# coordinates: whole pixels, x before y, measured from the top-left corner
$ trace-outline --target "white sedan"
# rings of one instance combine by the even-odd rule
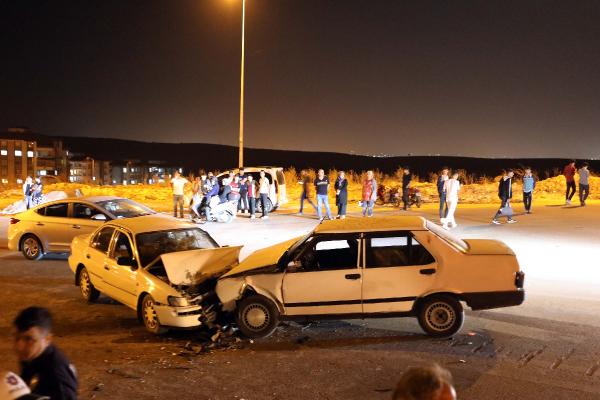
[[[248,337],[262,337],[272,333],[280,320],[293,319],[385,317],[415,316],[425,333],[435,337],[448,337],[459,331],[464,319],[463,302],[474,310],[520,305],[524,300],[524,275],[512,250],[502,242],[491,240],[462,240],[455,238],[436,225],[420,217],[375,217],[369,219],[353,218],[323,222],[307,236],[257,251],[219,278],[215,289],[224,310],[234,314],[240,330]]]
[[[72,243],[69,265],[75,276],[75,284],[79,286],[83,298],[90,302],[95,301],[101,293],[135,310],[148,331],[161,334],[170,328],[195,328],[212,322],[216,315],[210,302],[217,276],[237,261],[240,247],[219,247],[210,235],[193,224],[158,214],[135,218],[115,220],[106,223],[90,235],[77,236]]]
[[[8,249],[16,251],[21,251],[25,258],[32,260],[38,260],[48,253],[56,253],[67,252],[74,237],[79,235],[91,233],[107,221],[117,219],[137,217],[156,213],[144,205],[128,199],[111,196],[90,196],[88,197],[76,197],[53,201],[14,215],[10,220],[8,230]]]

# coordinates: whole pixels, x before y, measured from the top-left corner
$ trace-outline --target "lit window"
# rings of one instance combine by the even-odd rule
[[[123,180],[123,185],[127,185],[127,181],[125,180]]]
[[[2,178],[2,182],[3,184],[7,184],[8,183],[8,179],[4,178]]]
[[[34,156],[33,151],[27,151],[27,157],[32,158]]]
[[[15,156],[22,156],[22,151],[20,150],[15,150]]]
[[[22,184],[23,182],[23,180],[21,179],[17,179],[17,184]]]
[[[127,168],[125,166],[123,169],[123,173],[126,173],[127,172]]]
[[[5,156],[7,156],[8,152],[7,150],[3,149],[1,150],[0,151],[0,155]]]
[[[94,177],[93,175],[92,180],[94,180],[95,182],[96,178],[95,175]]]
[[[46,170],[41,170],[40,172],[39,170],[39,175],[44,176],[48,173],[47,172]]]
[[[183,172],[181,167],[180,169],[179,167],[179,172],[182,173]]]
[[[131,184],[136,184],[136,180],[131,180]]]

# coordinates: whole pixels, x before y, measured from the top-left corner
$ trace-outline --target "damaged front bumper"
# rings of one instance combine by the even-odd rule
[[[158,320],[161,325],[176,328],[195,328],[201,326],[204,314],[201,306],[197,305],[182,307],[177,307],[165,305],[154,305],[154,309],[157,315]]]

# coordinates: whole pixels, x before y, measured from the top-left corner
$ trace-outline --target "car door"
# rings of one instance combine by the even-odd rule
[[[104,262],[102,271],[104,284],[109,287],[114,299],[119,301],[127,306],[135,308],[137,299],[136,284],[136,276],[137,266],[133,267],[128,265],[119,265],[116,260],[120,257],[130,260],[135,260],[133,250],[132,243],[127,233],[117,228],[113,237],[108,256]]]
[[[70,222],[73,233],[73,237],[82,234],[89,234],[95,231],[100,226],[105,223],[108,219],[106,215],[92,205],[84,203],[75,202],[71,204],[70,217]],[[97,216],[101,216],[105,219],[93,219],[93,217],[99,218]]]
[[[58,202],[50,204],[37,211],[38,215],[35,225],[35,233],[41,239],[46,251],[55,252],[65,252],[69,251],[70,245],[73,237],[74,237],[68,216],[69,202]]]
[[[363,284],[362,289],[363,313],[377,313],[406,312],[411,310],[417,297],[426,292],[434,283],[437,265],[433,257],[414,237],[409,231],[395,232],[369,233],[365,235],[362,263]]]
[[[361,298],[361,271],[358,267],[359,249],[360,238],[358,234],[312,237],[299,251],[288,266],[283,278],[282,289],[285,311],[286,315],[353,314],[358,314],[362,313]]]
[[[110,287],[107,286],[104,280],[104,266],[106,263],[115,228],[111,226],[107,226],[97,231],[91,238],[89,245],[84,253],[84,264],[90,275],[92,282],[98,290],[104,293],[109,297],[113,297],[113,293]]]

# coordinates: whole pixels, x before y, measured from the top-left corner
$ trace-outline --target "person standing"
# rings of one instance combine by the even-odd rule
[[[408,210],[409,202],[409,189],[412,178],[409,167],[405,167],[403,172],[402,183],[402,190],[403,208],[404,210]]]
[[[196,218],[200,218],[200,213],[199,209],[201,205],[203,198],[202,190],[203,184],[203,179],[206,177],[198,176],[194,178],[192,185],[192,192],[193,194],[192,199],[192,203],[190,207],[192,213],[191,218],[193,222]]]
[[[252,175],[248,175],[246,183],[247,191],[248,204],[249,208],[250,216],[251,219],[255,219],[256,195],[256,187]]]
[[[187,179],[182,177],[179,171],[175,171],[172,179],[171,180],[171,184],[173,192],[173,213],[175,218],[177,218],[177,210],[179,206],[179,210],[180,218],[184,218],[183,214],[184,200],[184,185],[190,182]]]
[[[240,173],[240,191],[239,189],[240,198],[238,204],[238,211],[242,213],[246,213],[249,209],[248,200],[247,175],[242,175],[243,169]]]
[[[319,220],[323,220],[321,209],[322,211],[322,205],[324,205],[326,210],[327,216],[328,219],[332,219],[331,212],[329,204],[328,195],[329,185],[330,185],[328,177],[324,173],[324,169],[319,169],[317,177],[314,182],[316,190],[317,202],[317,215]]]
[[[371,217],[373,214],[373,209],[375,202],[377,198],[377,183],[374,177],[374,174],[372,170],[368,170],[367,173],[366,179],[364,180],[362,190],[362,202],[361,200],[363,218],[364,216]]]
[[[441,172],[437,180],[437,189],[439,197],[440,204],[439,205],[439,215],[440,219],[447,217],[448,211],[448,206],[446,202],[446,193],[444,188],[446,183],[449,179],[449,171],[448,167],[443,167]]]
[[[29,209],[31,206],[32,191],[33,185],[33,180],[31,176],[27,176],[27,177],[22,187],[24,199],[23,199],[26,209]]]
[[[458,193],[461,187],[460,183],[458,179],[459,175],[458,172],[454,172],[451,178],[445,181],[443,190],[445,194],[447,204],[446,208],[447,210],[447,216],[441,219],[443,228],[446,229],[453,228],[457,226],[455,219],[455,213],[457,206],[459,198]]]
[[[270,184],[269,180],[266,176],[265,170],[260,170],[260,177],[258,182],[260,199],[262,210],[262,219],[268,219],[268,205],[270,190]]]
[[[581,206],[586,206],[586,201],[589,195],[589,176],[588,163],[584,162],[578,172],[579,174],[579,192],[580,202]]]
[[[345,172],[340,170],[338,177],[335,182],[334,187],[336,191],[336,203],[338,210],[338,218],[342,219],[346,219],[346,214],[348,195],[347,191],[348,183],[347,179],[345,177]]]
[[[44,202],[43,189],[43,185],[40,177],[37,178],[36,177],[31,190],[31,197],[30,204],[31,202],[31,207],[35,207]]]
[[[309,176],[306,170],[301,170],[301,181],[298,183],[302,184],[302,192],[300,198],[300,206],[299,210],[298,215],[303,215],[304,200],[307,200],[310,205],[316,210],[316,206],[310,197],[311,188],[310,187],[311,181]]]
[[[78,380],[76,370],[67,358],[52,342],[52,318],[50,313],[47,309],[40,307],[30,307],[21,311],[14,320],[15,334],[14,344],[16,353],[21,365],[21,371],[20,375],[24,382],[31,388],[32,392],[38,395],[47,396],[51,399],[72,400],[77,399]]]
[[[566,205],[570,205],[572,198],[576,193],[575,174],[576,173],[575,162],[576,161],[572,160],[564,167],[563,174],[566,180]]]
[[[500,224],[498,218],[502,216],[507,216],[507,223],[514,223],[517,221],[512,218],[512,209],[510,203],[512,196],[512,179],[514,175],[514,171],[510,169],[505,172],[499,183],[498,195],[501,200],[501,205],[499,209],[495,215],[492,221],[493,224]]]
[[[532,174],[531,168],[527,167],[524,171],[522,189],[523,187],[523,201],[525,210],[527,214],[531,214],[532,201],[532,197],[534,189],[536,184],[535,179]]]

